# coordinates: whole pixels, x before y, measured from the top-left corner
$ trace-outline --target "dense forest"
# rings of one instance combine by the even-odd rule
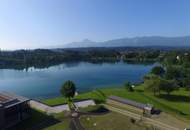
[[[144,83],[146,87],[147,90],[152,91],[156,96],[156,94],[161,95],[159,94],[163,91],[170,95],[171,92],[178,90],[182,87],[189,91],[190,89],[190,54],[189,52],[179,51],[170,51],[162,54],[163,56],[159,60],[160,65],[156,66],[152,69],[150,73],[145,76],[144,77]]]
[[[156,62],[161,61],[166,64],[183,64],[183,66],[187,66],[188,67],[190,63],[188,62],[190,58],[188,54],[189,50],[185,50],[181,49],[179,50],[171,48],[151,48],[135,47],[126,48],[122,47],[124,48],[87,48],[65,49],[44,49],[28,50],[6,51],[0,51],[0,68],[7,68],[22,69],[31,67],[40,68],[48,67],[54,65],[63,63],[67,62],[86,61],[94,63],[101,62],[117,62],[121,60],[125,61],[126,62],[139,62],[137,63],[146,62]],[[181,59],[177,61],[175,60],[177,56],[181,58]]]

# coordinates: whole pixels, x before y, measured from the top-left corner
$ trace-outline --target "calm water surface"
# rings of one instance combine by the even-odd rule
[[[84,62],[77,63],[71,63],[63,64],[42,69],[29,68],[28,71],[24,70],[4,69],[0,69],[0,91],[7,91],[16,93],[27,97],[34,98],[47,98],[59,96],[59,92],[60,88],[64,81],[68,80],[72,80],[76,83],[78,91],[81,92],[92,90],[97,88],[101,88],[107,86],[113,87],[114,86],[123,84],[126,80],[133,82],[141,82],[143,75],[149,72],[154,65],[153,64],[149,65],[137,64],[127,64],[122,62],[116,63],[109,63],[95,64]]]

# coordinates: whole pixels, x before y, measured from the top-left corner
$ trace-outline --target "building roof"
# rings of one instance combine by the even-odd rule
[[[15,105],[29,100],[30,99],[20,96],[16,95],[12,93],[4,92],[0,92],[0,107],[2,107],[2,106],[7,108]]]
[[[139,103],[128,99],[124,99],[120,97],[114,96],[109,96],[109,98],[107,99],[109,99],[123,103],[129,105],[136,107],[140,109],[146,109],[144,108],[149,107],[145,104]]]

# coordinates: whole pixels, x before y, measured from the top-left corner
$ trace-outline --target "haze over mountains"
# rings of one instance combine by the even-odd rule
[[[111,40],[106,41],[102,42],[96,42],[86,39],[82,41],[78,42],[74,42],[66,44],[64,46],[60,46],[58,47],[65,48],[69,48],[86,47],[135,47],[152,46],[161,46],[182,47],[186,46],[190,47],[190,36],[176,37],[171,37],[153,36],[147,36],[145,37],[139,37],[127,38],[123,38]]]

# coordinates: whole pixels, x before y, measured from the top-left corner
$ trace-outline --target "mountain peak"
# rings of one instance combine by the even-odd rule
[[[180,46],[190,46],[190,36],[167,37],[159,36],[143,36],[145,37],[141,37],[125,38],[115,39],[102,42],[95,42],[88,39],[85,39],[79,42],[74,42],[67,44],[64,46],[65,48],[70,47],[104,47],[122,47],[139,46],[169,46],[173,47]]]
[[[83,39],[82,42],[87,43],[91,43],[94,42],[88,39]]]

